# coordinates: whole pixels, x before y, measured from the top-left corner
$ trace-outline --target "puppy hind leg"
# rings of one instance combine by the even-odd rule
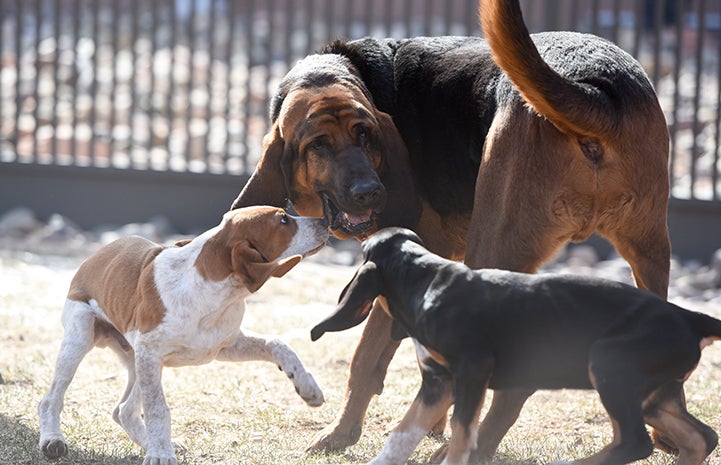
[[[90,307],[85,303],[68,300],[65,305],[62,318],[65,333],[61,345],[56,363],[55,371],[49,390],[40,403],[38,409],[40,428],[39,446],[45,456],[52,459],[61,457],[67,454],[67,444],[60,430],[60,416],[64,403],[64,395],[75,374],[80,363],[84,357],[94,347],[94,324],[95,318]]]
[[[678,455],[677,465],[700,465],[718,444],[718,436],[710,427],[704,424],[694,417],[686,410],[684,398],[683,383],[678,381],[671,381],[654,392],[646,400],[644,408],[644,421],[654,429],[655,435],[662,437],[674,445],[673,453]]]

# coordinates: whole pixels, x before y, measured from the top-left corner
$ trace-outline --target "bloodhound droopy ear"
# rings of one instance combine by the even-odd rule
[[[251,293],[256,292],[271,276],[278,277],[282,277],[300,261],[302,257],[299,255],[295,255],[273,262],[268,262],[256,248],[249,241],[244,241],[232,247],[231,258],[232,266],[234,271],[245,285]]]
[[[285,142],[281,136],[277,119],[271,130],[263,139],[263,153],[253,173],[241,192],[231,206],[231,210],[243,207],[257,205],[269,205],[283,208],[287,202],[288,194],[288,182],[287,177],[290,173],[291,161]]]
[[[317,325],[311,331],[311,340],[315,341],[328,331],[334,332],[351,328],[363,322],[368,315],[372,307],[374,299],[380,294],[380,281],[376,265],[372,262],[366,262],[357,272],[341,294],[339,304],[334,313]]]
[[[378,227],[399,226],[413,229],[417,224],[421,214],[422,208],[415,185],[414,175],[412,171],[406,146],[399,133],[392,119],[388,114],[378,111],[377,116],[381,127],[383,140],[383,161],[378,173],[387,193],[387,204],[378,219]]]

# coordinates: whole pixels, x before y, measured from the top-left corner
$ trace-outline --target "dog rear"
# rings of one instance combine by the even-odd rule
[[[567,70],[556,71],[542,58],[523,21],[521,10],[517,1],[491,0],[480,2],[479,16],[485,37],[491,47],[494,60],[514,84],[526,102],[538,113],[546,117],[560,130],[569,135],[601,139],[619,136],[619,116],[625,109],[618,109],[618,97],[623,97],[623,89],[617,93],[608,87],[616,82],[604,81],[603,70],[598,66],[587,69],[586,63],[572,63],[579,60],[577,56],[570,57]],[[636,94],[642,88],[650,102],[656,102],[655,94],[643,71],[631,57],[627,56],[623,65],[640,87],[633,89]],[[583,67],[592,79],[586,80],[586,76],[580,75],[576,78],[570,78],[565,71],[578,72],[572,69],[577,66]],[[594,44],[597,52],[603,52],[603,43]],[[618,61],[617,50],[610,55],[614,61]],[[580,34],[567,33],[569,37]],[[608,42],[608,47],[617,48]],[[596,54],[594,61],[599,62]]]

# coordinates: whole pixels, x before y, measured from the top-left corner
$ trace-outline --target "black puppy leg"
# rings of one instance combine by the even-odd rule
[[[451,422],[452,435],[448,447],[447,453],[443,463],[449,465],[454,464],[466,464],[472,450],[476,444],[478,429],[478,420],[492,372],[493,366],[493,359],[490,355],[479,359],[475,359],[471,361],[461,361],[458,367],[454,367],[454,388],[455,404]]]
[[[476,447],[471,454],[470,463],[485,463],[492,459],[501,441],[508,431],[518,418],[525,402],[535,391],[520,389],[494,391],[491,405],[479,427]]]
[[[393,431],[381,452],[369,465],[389,465],[402,464],[406,462],[418,444],[425,436],[440,416],[444,415],[453,402],[452,383],[449,372],[439,367],[425,367],[422,372],[423,380],[420,390],[404,417]]]
[[[629,348],[638,346],[638,341],[621,337],[597,341],[592,348],[590,354],[590,377],[611,420],[614,434],[613,442],[596,454],[575,462],[574,465],[620,465],[647,457],[653,452],[653,444],[645,427],[642,409],[642,402],[648,392],[650,380],[639,367],[643,366],[643,357]]]
[[[700,465],[716,446],[718,442],[718,436],[711,428],[701,422],[690,414],[685,407],[682,381],[671,381],[655,391],[646,400],[644,404],[644,419],[656,432],[669,439],[676,445],[678,453],[677,465]]]

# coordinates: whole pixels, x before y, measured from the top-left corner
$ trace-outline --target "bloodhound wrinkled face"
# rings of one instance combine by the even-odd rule
[[[420,203],[416,196],[405,146],[390,116],[378,110],[361,91],[344,83],[337,82],[321,86],[300,86],[291,90],[285,98],[271,132],[264,139],[263,155],[253,175],[232,207],[258,204],[281,205],[285,199],[289,199],[295,210],[303,216],[323,217],[335,236],[342,239],[353,237],[362,240],[382,227],[390,225],[414,226],[420,214]]]
[[[341,236],[363,236],[375,230],[375,216],[385,208],[387,194],[378,174],[381,168],[384,139],[379,120],[372,111],[372,105],[360,95],[352,93],[345,85],[333,84],[320,93],[314,88],[297,89],[287,97],[280,115],[280,132],[283,139],[293,147],[292,174],[288,184],[290,199],[297,211],[314,216],[324,216],[335,233]]]

